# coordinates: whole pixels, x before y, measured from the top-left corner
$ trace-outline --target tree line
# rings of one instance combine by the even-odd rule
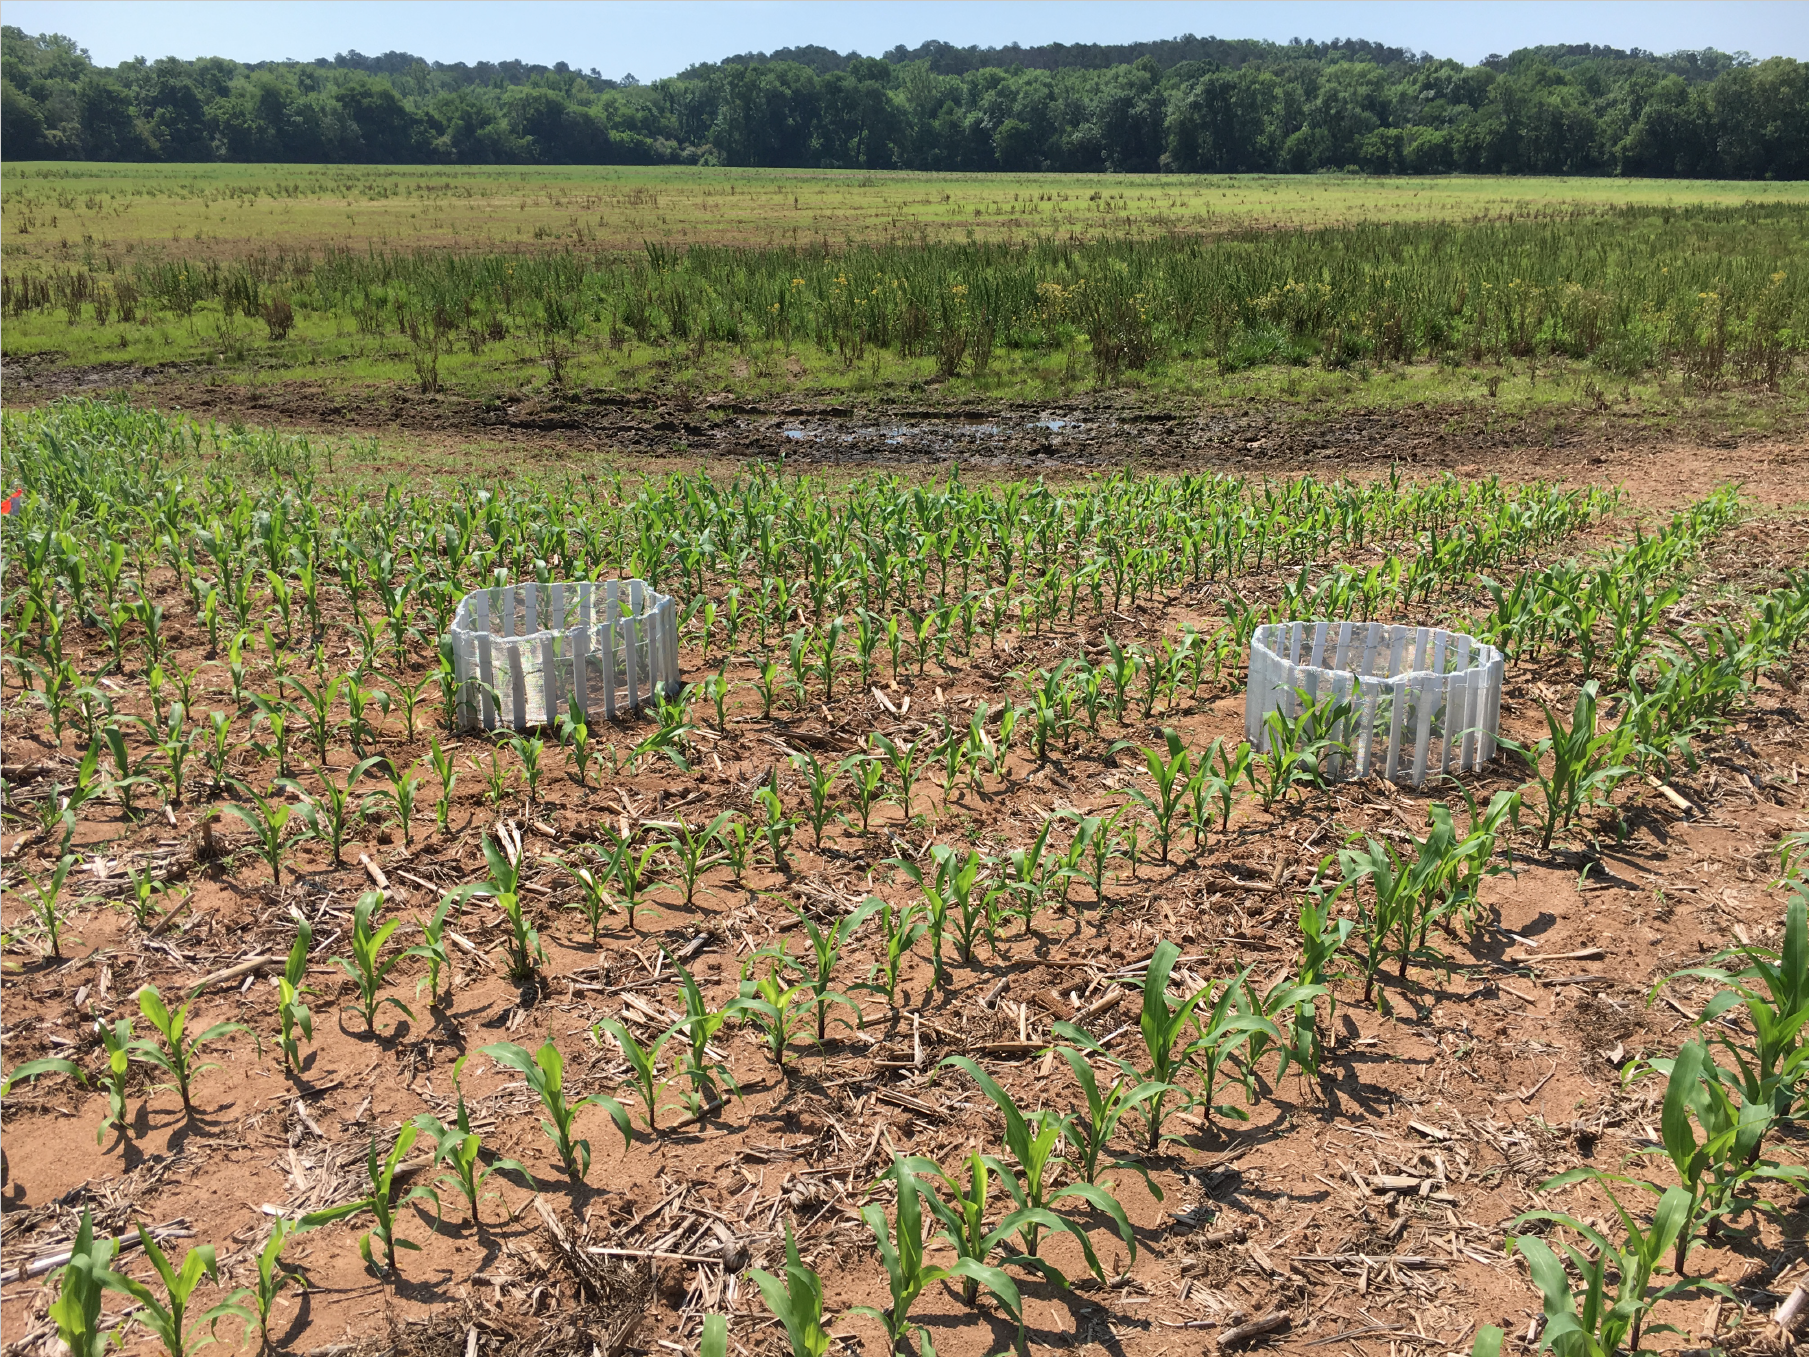
[[[1797,179],[1809,176],[1809,63],[1708,51],[1661,54],[1587,46],[1526,48],[1473,66],[1362,41],[1276,43],[1191,37],[1132,45],[981,49],[930,43],[873,57],[809,47],[733,57],[654,82],[519,62],[429,63],[405,53],[245,65],[222,58],[137,60],[102,69],[69,38],[0,29],[0,140],[5,160],[199,161],[517,164],[683,164],[927,171],[1504,173]]]

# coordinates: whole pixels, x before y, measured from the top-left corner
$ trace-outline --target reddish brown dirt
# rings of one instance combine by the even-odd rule
[[[176,1222],[218,1249],[227,1284],[250,1282],[270,1206],[310,1208],[352,1192],[368,1145],[422,1111],[446,1114],[455,1060],[489,1148],[525,1162],[550,1213],[597,1245],[721,1257],[712,1219],[761,1267],[779,1263],[785,1222],[826,1281],[830,1309],[885,1302],[882,1273],[856,1208],[890,1147],[953,1164],[972,1147],[1001,1154],[998,1115],[939,1057],[999,1040],[1046,1037],[1054,1008],[1169,937],[1201,981],[1250,965],[1262,981],[1293,961],[1296,892],[1347,833],[1422,833],[1427,795],[1361,782],[1263,812],[1247,800],[1227,833],[1121,872],[1099,903],[1082,884],[1028,936],[1016,922],[932,993],[922,944],[906,965],[896,1005],[862,994],[864,1030],[796,1044],[782,1073],[748,1033],[719,1040],[747,1094],[704,1124],[623,1140],[595,1108],[578,1119],[595,1157],[586,1183],[566,1183],[521,1086],[477,1052],[488,1042],[559,1043],[574,1093],[611,1092],[637,1107],[598,1018],[683,1006],[658,949],[708,937],[692,966],[712,1003],[723,1003],[753,948],[803,942],[791,909],[824,917],[868,894],[912,898],[885,858],[938,841],[1002,852],[1048,809],[1113,807],[1131,775],[1103,755],[1114,738],[1153,743],[1172,725],[1194,746],[1241,736],[1241,692],[1208,686],[1149,721],[1083,738],[1046,766],[1016,751],[1003,774],[944,800],[926,776],[913,805],[923,824],[881,805],[867,834],[832,823],[819,850],[800,826],[789,872],[712,868],[692,906],[660,887],[631,930],[618,914],[592,949],[567,880],[543,859],[578,854],[605,819],[708,821],[777,770],[788,808],[803,797],[780,746],[838,757],[870,730],[897,732],[1000,696],[1008,670],[1053,662],[1100,638],[1093,621],[985,649],[951,675],[879,681],[901,718],[849,679],[836,702],[769,723],[744,689],[726,731],[702,734],[694,773],[661,763],[581,789],[550,746],[537,803],[488,804],[465,736],[450,833],[438,834],[424,805],[410,847],[363,823],[337,866],[314,844],[297,850],[278,888],[231,818],[215,830],[228,855],[203,861],[201,823],[215,802],[202,771],[171,826],[144,796],[136,823],[109,802],[81,823],[80,908],[58,961],[17,940],[6,950],[5,1065],[62,1052],[96,1068],[90,1015],[122,1016],[142,983],[176,996],[212,970],[287,947],[280,921],[295,907],[315,918],[322,955],[343,955],[352,901],[372,884],[359,855],[389,877],[392,917],[425,920],[443,889],[485,876],[480,840],[502,816],[521,828],[547,965],[525,992],[502,978],[500,914],[484,900],[465,909],[456,999],[433,1010],[406,961],[386,991],[411,1007],[366,1033],[336,968],[312,973],[316,1035],[295,1078],[274,1057],[275,999],[268,977],[214,989],[196,1000],[194,1028],[236,1019],[259,1033],[218,1042],[190,1113],[134,1071],[128,1133],[94,1141],[106,1100],[59,1077],[16,1090],[6,1101],[5,1266],[53,1252],[84,1203],[110,1228]],[[1614,1062],[1675,1049],[1684,1019],[1646,994],[1652,981],[1743,936],[1776,940],[1783,896],[1771,886],[1779,836],[1809,826],[1799,774],[1809,766],[1796,668],[1759,692],[1738,726],[1704,748],[1700,771],[1675,782],[1689,813],[1642,785],[1623,790],[1624,841],[1610,815],[1589,824],[1600,853],[1515,839],[1514,871],[1484,886],[1490,921],[1474,938],[1436,937],[1450,966],[1384,977],[1385,1016],[1341,980],[1324,1080],[1263,1086],[1245,1122],[1177,1119],[1178,1139],[1150,1163],[1160,1203],[1126,1170],[1108,1174],[1138,1231],[1135,1262],[1101,1216],[1085,1220],[1112,1285],[1083,1279],[1068,1291],[1022,1278],[1030,1347],[1193,1352],[1237,1320],[1284,1309],[1291,1327],[1262,1341],[1291,1351],[1333,1337],[1360,1353],[1464,1350],[1478,1321],[1524,1333],[1538,1303],[1502,1237],[1548,1176],[1578,1162],[1613,1168],[1646,1143],[1658,1112],[1650,1080],[1623,1089]],[[480,1224],[443,1188],[444,1212],[404,1207],[400,1278],[387,1286],[364,1269],[355,1244],[368,1216],[302,1236],[287,1253],[313,1284],[279,1306],[271,1335],[287,1352],[466,1351],[521,1351],[568,1334],[577,1353],[618,1333],[638,1351],[695,1350],[698,1312],[732,1310],[738,1352],[782,1347],[747,1281],[719,1264],[661,1260],[645,1307],[628,1279],[588,1309],[525,1185],[497,1176]],[[1738,471],[1768,509],[1803,501],[1802,450],[1645,448],[1569,473],[1623,481],[1639,503],[1673,504]],[[1809,519],[1770,511],[1721,539],[1696,586],[1763,588],[1803,556]],[[1803,1223],[1793,1206],[1757,1238],[1700,1256],[1753,1310],[1789,1288]],[[10,797],[28,800],[72,775],[77,746],[52,747],[9,676],[3,753]],[[981,1357],[1012,1342],[1011,1325],[937,1284],[914,1309],[945,1355]],[[1071,1107],[1078,1094],[1061,1062],[1008,1056],[983,1062],[1023,1102]],[[152,937],[118,906],[128,861],[168,877],[184,912]],[[1547,664],[1511,675],[1503,724],[1524,738],[1541,732],[1538,697],[1568,695],[1575,676]],[[0,1290],[8,1344],[40,1343],[49,1292],[27,1277]],[[166,579],[172,638],[185,668],[206,660],[186,605]],[[43,842],[13,825],[2,846],[17,868],[46,871]],[[375,744],[399,762],[426,754],[391,714]],[[1352,1173],[1433,1179],[1425,1195],[1369,1192]],[[885,1346],[872,1321],[839,1317],[830,1328],[869,1353]],[[196,706],[226,705],[224,664],[203,665]],[[1607,1202],[1581,1188],[1552,1194],[1552,1206],[1604,1216]],[[857,980],[875,959],[871,924],[837,981]],[[1057,1237],[1046,1254],[1073,1278],[1086,1278],[1076,1246]],[[1165,623],[1217,612],[1208,599],[1174,596]],[[1479,798],[1517,781],[1503,761],[1469,784]],[[1700,1329],[1707,1299],[1671,1307],[1674,1323]],[[128,674],[122,709],[142,709],[142,674]],[[1709,991],[1686,983],[1666,993],[1693,1010]],[[1130,1017],[1129,1004],[1092,1021],[1102,1037]],[[721,656],[685,653],[686,673],[713,672]],[[275,768],[240,759],[235,772],[260,784]],[[419,1145],[404,1181],[433,1180]],[[1423,1265],[1316,1258],[1419,1258]],[[1120,640],[1139,623],[1108,618]]]

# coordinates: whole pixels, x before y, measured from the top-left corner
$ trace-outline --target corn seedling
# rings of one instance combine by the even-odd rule
[[[312,793],[293,780],[279,780],[276,785],[292,791],[303,799],[299,812],[309,835],[324,843],[330,848],[334,865],[341,865],[344,844],[352,825],[352,788],[357,781],[383,760],[374,757],[363,759],[350,768],[343,783],[336,783],[324,766],[316,770],[321,787],[319,794]]]
[[[305,1225],[320,1224],[368,1211],[373,1217],[373,1227],[359,1239],[360,1257],[373,1269],[380,1269],[393,1279],[397,1274],[397,1248],[419,1251],[420,1245],[398,1236],[396,1214],[398,1208],[418,1199],[433,1200],[438,1218],[440,1205],[437,1193],[431,1187],[419,1185],[411,1189],[398,1201],[395,1196],[394,1178],[400,1164],[414,1144],[420,1133],[414,1123],[404,1123],[390,1152],[380,1163],[374,1135],[369,1142],[366,1165],[370,1190],[365,1196],[303,1217]],[[383,1263],[378,1264],[372,1244],[373,1239],[383,1248]]]
[[[1564,1249],[1584,1286],[1574,1293],[1563,1263],[1543,1240],[1526,1234],[1512,1237],[1512,1244],[1526,1258],[1534,1286],[1541,1294],[1545,1316],[1543,1340],[1566,1357],[1611,1357],[1625,1346],[1630,1352],[1639,1353],[1641,1331],[1653,1306],[1679,1293],[1703,1289],[1732,1297],[1725,1286],[1699,1278],[1682,1277],[1654,1291],[1651,1280],[1662,1259],[1690,1228],[1691,1194],[1679,1185],[1662,1194],[1648,1226],[1643,1227],[1604,1183],[1597,1186],[1612,1203],[1626,1233],[1626,1244],[1617,1246],[1594,1225],[1562,1213],[1540,1210],[1523,1214],[1513,1222],[1514,1228],[1531,1221],[1549,1222],[1573,1230],[1590,1246],[1589,1252],[1566,1243]],[[1677,1331],[1670,1325],[1654,1325],[1648,1332]]]
[[[882,794],[884,786],[884,770],[881,761],[872,755],[857,753],[843,760],[836,771],[848,777],[852,799],[860,818],[860,833],[868,833],[871,810]],[[849,822],[846,816],[838,816],[846,826]]]
[[[615,911],[615,899],[608,887],[609,878],[604,872],[582,864],[573,864],[553,855],[550,860],[572,879],[579,889],[578,908],[585,918],[593,947],[600,947],[600,930],[603,917]]]
[[[163,1286],[164,1294],[161,1299],[145,1284],[128,1275],[107,1269],[99,1273],[103,1287],[130,1296],[139,1308],[136,1318],[162,1345],[167,1357],[183,1357],[200,1344],[193,1340],[204,1322],[210,1324],[231,1314],[251,1323],[254,1318],[230,1300],[201,1315],[191,1327],[187,1322],[191,1299],[203,1276],[217,1282],[218,1272],[213,1245],[199,1245],[186,1252],[180,1269],[174,1268],[151,1234],[139,1222],[134,1225],[145,1253]]]
[[[198,1063],[200,1051],[206,1045],[238,1032],[252,1033],[252,1029],[240,1022],[220,1022],[193,1037],[187,1036],[186,1029],[191,1001],[183,1003],[173,1014],[168,1010],[156,988],[148,985],[137,991],[136,997],[141,1014],[152,1024],[162,1043],[147,1038],[134,1041],[130,1048],[133,1059],[152,1066],[168,1075],[173,1082],[168,1085],[179,1093],[185,1113],[192,1113],[191,1088],[194,1078],[217,1065]]]
[[[45,883],[29,873],[21,872],[30,888],[27,903],[32,919],[47,941],[48,956],[61,959],[60,945],[64,920],[60,897],[67,878],[77,859],[72,855],[64,854]]]
[[[587,1139],[574,1140],[571,1134],[578,1112],[588,1104],[603,1107],[624,1137],[625,1147],[633,1142],[629,1115],[617,1100],[597,1092],[572,1104],[565,1099],[562,1057],[550,1039],[532,1055],[514,1043],[495,1043],[480,1050],[495,1063],[521,1073],[551,1119],[540,1123],[544,1133],[553,1142],[568,1178],[575,1183],[587,1176],[592,1152]]]
[[[256,792],[241,782],[238,789],[252,802],[249,806],[239,802],[228,803],[224,809],[238,816],[254,832],[258,854],[271,869],[273,886],[280,885],[282,863],[284,855],[284,832],[291,818],[292,808],[287,804]]]
[[[787,983],[785,977],[786,963],[768,952],[751,956],[743,966],[738,997],[731,1006],[734,1012],[744,1015],[762,1031],[775,1063],[783,1072],[787,1048],[805,1021],[804,1014],[816,1005],[816,996],[808,983]],[[766,976],[755,978],[752,973],[755,963],[764,956],[771,960]]]
[[[697,886],[704,872],[721,858],[710,854],[712,847],[718,845],[728,823],[734,819],[735,811],[720,812],[701,832],[696,832],[682,816],[675,821],[671,835],[660,845],[671,854],[677,865],[684,888],[684,903],[692,905]]]
[[[1542,703],[1549,734],[1529,748],[1502,736],[1500,744],[1521,754],[1542,797],[1538,807],[1541,850],[1548,850],[1557,831],[1567,829],[1585,808],[1610,796],[1617,785],[1633,769],[1614,761],[1621,745],[1614,732],[1596,733],[1597,685],[1593,679],[1582,686],[1568,728],[1550,707]],[[1550,772],[1544,768],[1549,758]]]
[[[509,935],[505,942],[510,978],[519,981],[528,980],[545,957],[537,930],[525,911],[519,888],[519,865],[485,835],[482,845],[490,872],[489,880],[475,892],[494,896],[509,927]]]
[[[896,741],[876,732],[871,737],[873,743],[879,748],[895,784],[891,795],[898,805],[906,822],[911,820],[913,791],[916,779],[921,770],[918,761],[922,740],[911,742]]]
[[[62,1074],[75,1079],[79,1085],[85,1083],[85,1078],[79,1066],[66,1059],[52,1057],[21,1062],[0,1081],[0,1097],[5,1097],[18,1081],[33,1080],[48,1074]]]
[[[482,1159],[481,1137],[471,1128],[468,1112],[458,1078],[468,1057],[462,1055],[455,1063],[452,1075],[457,1101],[454,1124],[449,1128],[430,1113],[418,1114],[413,1123],[435,1141],[434,1162],[450,1169],[436,1181],[457,1189],[466,1200],[474,1224],[481,1223],[480,1200],[484,1183],[495,1172],[512,1172],[524,1179],[532,1189],[537,1185],[525,1167],[512,1158],[496,1157],[486,1166]]]
[[[911,1334],[910,1310],[924,1290],[937,1281],[958,1277],[984,1287],[997,1297],[1014,1319],[1019,1319],[1021,1300],[1014,1282],[1001,1270],[961,1255],[948,1267],[926,1265],[922,1205],[925,1194],[912,1169],[896,1154],[887,1176],[897,1185],[895,1224],[889,1229],[885,1212],[879,1205],[868,1205],[860,1212],[873,1234],[888,1281],[892,1303],[883,1311],[870,1306],[854,1306],[847,1312],[873,1318],[884,1327],[890,1354]],[[934,1357],[927,1333],[922,1330],[922,1357]]]
[[[390,787],[380,789],[366,798],[364,805],[367,813],[374,807],[386,805],[392,810],[403,835],[405,849],[412,848],[412,827],[415,806],[421,785],[426,780],[412,768],[401,770],[387,760],[367,760],[371,763],[383,762],[392,783]]]
[[[673,964],[681,978],[686,1000],[686,1013],[681,1025],[687,1045],[685,1075],[692,1085],[683,1097],[688,1109],[694,1117],[700,1117],[721,1100],[715,1082],[719,1075],[738,1096],[739,1090],[732,1073],[711,1048],[710,1041],[734,1014],[733,1003],[717,1010],[709,1009],[695,980],[685,967],[673,958]]]
[[[262,1348],[271,1348],[269,1327],[272,1311],[283,1290],[291,1286],[306,1289],[308,1283],[304,1274],[282,1261],[282,1254],[291,1238],[309,1228],[307,1217],[300,1221],[278,1215],[273,1219],[271,1233],[257,1257],[255,1287],[238,1288],[208,1314],[211,1329],[213,1321],[230,1314],[241,1315],[249,1326],[255,1320]],[[252,1313],[241,1308],[247,1302],[254,1308]]]
[[[870,973],[869,980],[855,988],[884,995],[888,1005],[895,1006],[899,972],[903,959],[923,936],[928,926],[924,919],[924,909],[920,904],[896,907],[883,902],[878,910],[883,946],[882,958]],[[873,983],[871,975],[883,976],[883,983]]]
[[[1077,1240],[1091,1272],[1103,1282],[1104,1274],[1084,1229],[1054,1207],[1067,1198],[1081,1200],[1110,1218],[1127,1246],[1133,1265],[1137,1254],[1136,1237],[1122,1208],[1105,1186],[1087,1180],[1054,1188],[1057,1170],[1068,1167],[1057,1151],[1067,1135],[1067,1118],[1046,1107],[1026,1115],[1001,1086],[966,1056],[949,1056],[939,1063],[939,1068],[952,1066],[969,1075],[1003,1115],[1005,1144],[1016,1162],[1016,1173],[1001,1172],[1002,1183],[1021,1211],[1034,1213],[1025,1217],[1018,1233],[1027,1257],[1038,1257],[1042,1231],[1048,1229],[1067,1232]],[[1060,1280],[1060,1274],[1045,1262],[1043,1270]]]
[[[768,1309],[781,1323],[786,1331],[791,1357],[825,1357],[831,1342],[824,1323],[822,1282],[818,1275],[801,1262],[789,1221],[786,1226],[786,1261],[783,1280],[758,1268],[750,1268],[748,1274],[755,1282]]]
[[[1141,1174],[1151,1194],[1161,1201],[1163,1195],[1140,1161],[1116,1158],[1102,1165],[1101,1160],[1123,1117],[1160,1092],[1174,1091],[1152,1081],[1133,1082],[1117,1077],[1103,1093],[1099,1088],[1097,1077],[1085,1054],[1069,1045],[1055,1048],[1070,1067],[1086,1098],[1086,1109],[1069,1115],[1062,1130],[1078,1156],[1075,1166],[1084,1182],[1095,1183],[1102,1168],[1125,1168]],[[1055,1023],[1055,1034],[1072,1040],[1069,1023]]]
[[[608,881],[615,887],[617,898],[626,907],[631,933],[635,928],[636,910],[645,904],[644,898],[652,875],[650,864],[661,845],[652,843],[637,851],[633,843],[632,831],[624,838],[606,824],[602,828],[604,844],[597,849]]]
[[[526,789],[526,803],[530,808],[538,798],[538,784],[541,770],[540,764],[545,745],[544,740],[538,737],[517,737],[511,738],[509,743],[519,762],[521,777]]]
[[[803,816],[812,828],[814,845],[820,849],[822,830],[835,813],[829,795],[841,769],[840,765],[822,766],[812,753],[804,751],[792,756],[790,761],[794,769],[800,774],[808,795],[807,808]]]
[[[658,1135],[657,1118],[660,1096],[667,1082],[659,1076],[658,1065],[665,1043],[684,1028],[686,1020],[680,1019],[643,1046],[623,1022],[605,1017],[596,1025],[597,1030],[606,1031],[612,1036],[629,1068],[629,1079],[644,1103],[646,1124],[649,1132]]]
[[[858,1020],[859,1010],[846,996],[830,989],[833,973],[850,938],[884,904],[876,897],[869,896],[861,905],[824,931],[801,908],[797,913],[811,943],[811,952],[807,957],[795,959],[785,957],[786,962],[804,976],[814,998],[818,1043],[826,1040],[827,1013],[830,1004],[839,1003],[854,1010]]]
[[[768,784],[755,789],[753,797],[763,812],[759,830],[766,844],[775,869],[789,876],[790,866],[785,854],[785,847],[794,822],[785,815],[782,803],[776,790]]]
[[[430,761],[440,786],[435,805],[436,824],[441,834],[448,833],[452,796],[458,777],[449,754],[442,750],[438,737],[433,737],[430,746]]]
[[[70,1248],[69,1259],[53,1276],[58,1292],[47,1308],[47,1317],[55,1325],[56,1335],[69,1357],[104,1357],[117,1333],[102,1327],[102,1297],[112,1275],[111,1265],[117,1245],[115,1240],[105,1237],[96,1239],[90,1210],[84,1206],[76,1236]]]
[[[286,1067],[292,1071],[300,1071],[300,1055],[296,1032],[300,1033],[302,1039],[312,1042],[312,1022],[310,1010],[302,1000],[302,996],[313,992],[304,984],[313,935],[312,927],[299,911],[291,911],[297,927],[297,937],[286,958],[284,973],[278,979],[279,1000],[278,1011],[280,1027],[279,1045]]]
[[[376,1034],[375,1019],[382,1004],[392,1005],[412,1021],[414,1014],[394,995],[380,997],[379,992],[389,973],[408,954],[399,952],[383,962],[379,959],[383,946],[400,925],[400,920],[393,920],[373,929],[373,920],[384,904],[383,891],[369,891],[361,895],[354,908],[352,938],[352,960],[337,956],[332,960],[352,981],[357,991],[359,1008],[368,1032]]]

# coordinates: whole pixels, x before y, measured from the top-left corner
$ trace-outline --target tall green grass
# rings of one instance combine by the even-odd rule
[[[204,311],[223,345],[261,318],[275,335],[295,312],[329,315],[362,333],[404,337],[424,389],[438,387],[440,358],[456,349],[477,353],[507,336],[531,340],[558,380],[565,359],[582,347],[812,344],[851,365],[874,352],[933,358],[944,375],[984,372],[1000,350],[1066,352],[1104,377],[1167,357],[1216,358],[1222,367],[1428,359],[1474,363],[1563,354],[1623,376],[1667,366],[1711,383],[1729,378],[1776,385],[1809,341],[1809,270],[1802,268],[1809,207],[1782,204],[1736,208],[1630,208],[1482,220],[1084,242],[851,245],[843,250],[648,246],[639,254],[430,252],[258,255],[241,263],[149,261],[112,276],[70,268],[0,279],[8,315],[61,307],[73,323],[130,320],[152,310],[195,324]]]

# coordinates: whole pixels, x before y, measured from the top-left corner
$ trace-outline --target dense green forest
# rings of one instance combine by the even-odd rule
[[[139,60],[101,69],[70,38],[0,29],[0,134],[6,160],[624,164],[672,163],[945,171],[1507,173],[1800,179],[1809,176],[1809,64],[1706,50],[1664,55],[1599,47],[1532,47],[1473,66],[1362,41],[1272,43],[1190,37],[1129,45],[978,49],[931,43],[870,58],[812,47],[734,57],[647,84],[558,65],[430,63],[404,53],[247,65],[220,58]]]

